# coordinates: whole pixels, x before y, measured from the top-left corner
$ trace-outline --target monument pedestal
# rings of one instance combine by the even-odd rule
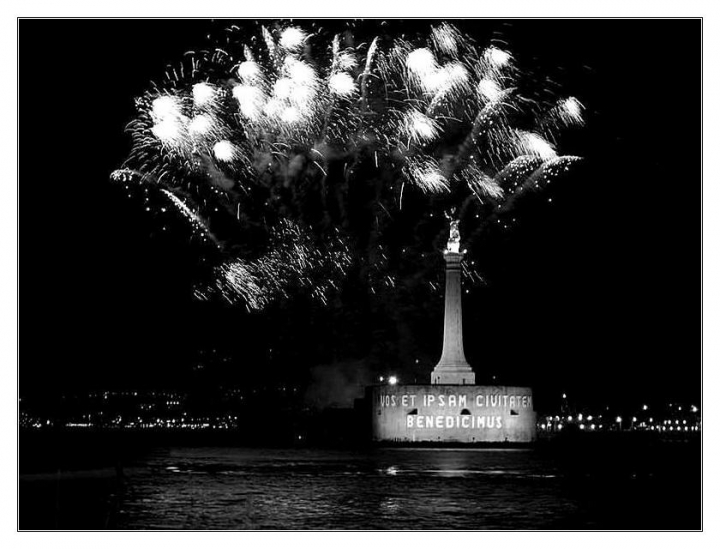
[[[467,443],[513,443],[522,444],[534,442],[536,435],[536,415],[533,409],[532,389],[524,387],[466,385],[385,385],[368,388],[372,411],[372,439],[377,442],[416,443]]]
[[[454,369],[449,367],[445,367],[440,370],[436,368],[431,375],[431,383],[439,385],[475,385],[475,373],[469,368],[460,368]]]

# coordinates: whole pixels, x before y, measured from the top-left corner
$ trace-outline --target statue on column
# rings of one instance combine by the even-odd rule
[[[460,253],[460,239],[459,224],[459,220],[450,220],[450,232],[446,250],[449,252]]]

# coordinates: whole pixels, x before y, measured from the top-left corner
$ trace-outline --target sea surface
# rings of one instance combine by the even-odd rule
[[[284,529],[416,529],[511,529],[700,529],[700,492],[699,444],[668,443],[644,452],[612,446],[606,456],[599,447],[583,452],[564,447],[540,449],[367,448],[360,450],[234,448],[230,447],[174,447],[154,449],[121,468],[59,473],[42,482],[43,476],[21,475],[21,527],[33,528],[118,529]],[[33,512],[33,498],[51,497],[55,503],[54,523],[40,525],[40,514]],[[83,487],[95,486],[93,494],[83,496]],[[97,513],[91,521],[83,505]],[[98,488],[105,481],[106,491]]]

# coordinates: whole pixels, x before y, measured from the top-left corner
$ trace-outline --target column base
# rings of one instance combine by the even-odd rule
[[[475,385],[475,373],[470,368],[460,369],[453,369],[435,368],[431,374],[431,384],[450,385]]]

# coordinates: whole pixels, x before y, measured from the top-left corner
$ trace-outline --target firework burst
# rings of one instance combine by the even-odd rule
[[[397,274],[386,268],[395,256],[409,255],[404,247],[387,245],[400,213],[420,224],[437,212],[459,205],[463,223],[489,219],[510,209],[523,193],[542,187],[578,159],[557,154],[558,133],[565,128],[583,125],[583,106],[576,98],[542,98],[523,88],[513,54],[494,45],[482,49],[448,22],[430,28],[428,36],[412,40],[384,35],[355,37],[348,31],[333,36],[318,28],[307,29],[280,23],[260,26],[253,33],[233,25],[214,48],[186,53],[184,61],[166,71],[167,79],[136,100],[138,116],[128,127],[134,145],[124,167],[112,177],[123,182],[158,186],[165,197],[202,237],[215,243],[223,255],[214,268],[214,280],[199,284],[196,293],[200,298],[218,294],[232,302],[242,302],[251,310],[261,309],[297,288],[325,304],[351,269],[366,274],[373,293],[380,279],[387,288],[397,285]]]

